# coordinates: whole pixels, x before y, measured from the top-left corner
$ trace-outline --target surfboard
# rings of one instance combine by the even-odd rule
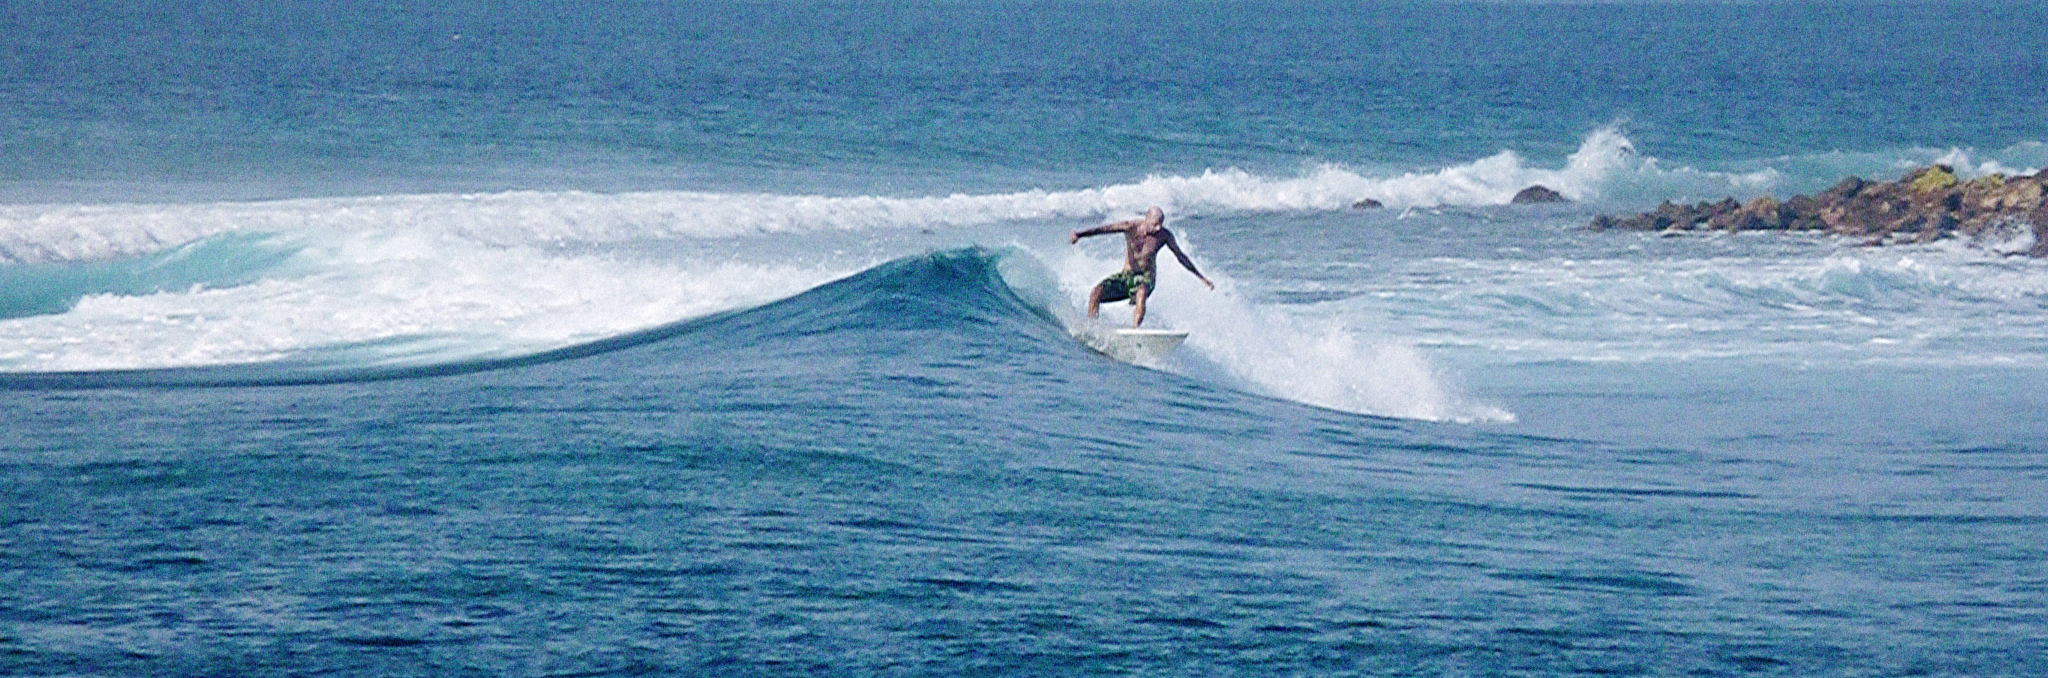
[[[1162,356],[1172,351],[1184,342],[1188,335],[1184,330],[1128,328],[1115,330],[1115,335],[1118,341],[1136,347],[1149,354]]]
[[[1103,333],[1091,332],[1082,334],[1081,338],[1093,348],[1118,360],[1142,364],[1159,363],[1175,350],[1186,340],[1188,332],[1168,329],[1126,328]]]

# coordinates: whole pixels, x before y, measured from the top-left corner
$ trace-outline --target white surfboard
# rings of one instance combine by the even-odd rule
[[[1105,333],[1091,332],[1082,334],[1081,338],[1093,348],[1118,360],[1141,364],[1155,364],[1163,360],[1185,341],[1188,335],[1185,331],[1168,329],[1124,328]]]

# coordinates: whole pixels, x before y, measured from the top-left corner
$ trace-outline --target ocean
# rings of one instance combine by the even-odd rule
[[[0,585],[0,674],[27,676],[1099,676],[2040,676],[2048,663],[2048,263],[2025,257],[2031,231],[1881,248],[1821,234],[1593,232],[1590,220],[1676,202],[1813,193],[1851,175],[1886,181],[1937,161],[1968,177],[2048,168],[2048,5],[2030,2],[1486,2],[1051,0],[591,2],[22,2],[0,6]],[[1067,235],[1155,207],[1216,290],[1164,260],[1145,324],[1189,331],[1187,344],[1161,360],[1118,361],[1076,338],[1130,322],[1126,304],[1083,314],[1088,289],[1121,266],[1120,242]],[[1553,188],[1569,203],[1510,204],[1529,185]]]

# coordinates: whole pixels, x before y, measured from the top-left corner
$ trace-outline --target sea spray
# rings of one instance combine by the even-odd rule
[[[1231,292],[1226,276],[1222,294],[1207,297],[1190,292],[1164,295],[1160,321],[1191,332],[1186,350],[1194,358],[1174,365],[1192,376],[1212,376],[1249,391],[1338,410],[1393,417],[1458,422],[1513,422],[1515,415],[1500,408],[1469,402],[1455,392],[1424,353],[1392,336],[1372,337],[1331,318],[1250,305]]]
[[[1206,274],[1219,285],[1215,291],[1206,290],[1174,261],[1160,262],[1159,284],[1148,302],[1147,327],[1169,327],[1191,333],[1180,353],[1159,365],[1168,371],[1274,397],[1350,412],[1403,418],[1467,422],[1512,422],[1514,414],[1498,408],[1468,402],[1454,392],[1422,352],[1391,338],[1369,339],[1335,321],[1251,305],[1238,295],[1232,275],[1210,269]],[[1132,309],[1127,303],[1104,304],[1096,321],[1086,319],[1081,307],[1097,279],[1121,268],[1121,264],[1076,247],[1044,267],[1015,263],[1005,277],[1026,299],[1047,300],[1053,313],[1078,332],[1085,325],[1129,326]],[[1050,295],[1042,288],[1056,279],[1064,297]]]

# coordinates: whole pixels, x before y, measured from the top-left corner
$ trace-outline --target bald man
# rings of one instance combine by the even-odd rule
[[[1126,239],[1126,262],[1122,271],[1105,279],[1091,291],[1087,312],[1090,319],[1096,317],[1101,303],[1129,299],[1134,306],[1133,327],[1141,326],[1146,312],[1146,301],[1156,282],[1156,258],[1161,246],[1171,250],[1180,263],[1213,291],[1215,285],[1202,275],[1186,254],[1180,249],[1173,234],[1164,227],[1164,211],[1155,205],[1140,219],[1117,222],[1075,232],[1070,235],[1070,244],[1084,237],[1122,232]]]

